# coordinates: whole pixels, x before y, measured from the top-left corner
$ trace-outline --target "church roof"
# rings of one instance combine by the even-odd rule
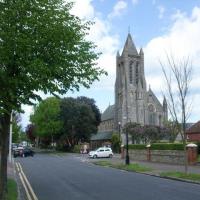
[[[187,131],[188,134],[193,133],[200,133],[200,121],[198,121],[198,122],[192,125]]]
[[[110,131],[106,131],[108,132],[99,132],[97,133],[98,134],[92,135],[90,140],[94,141],[99,140],[110,140],[112,137],[112,132]]]
[[[148,95],[153,97],[154,101],[158,104],[156,105],[159,105],[161,109],[162,107],[162,106],[160,102],[151,89],[152,88],[149,88]]]
[[[108,107],[103,113],[101,117],[101,120],[104,121],[111,119],[114,119],[114,113],[115,105],[109,105]]]
[[[131,33],[129,33],[126,40],[122,54],[123,55],[127,53],[130,55],[138,55],[138,53],[134,43],[130,34]]]

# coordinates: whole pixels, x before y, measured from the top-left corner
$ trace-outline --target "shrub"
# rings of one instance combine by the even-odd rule
[[[114,133],[115,134],[112,134],[111,142],[112,144],[112,148],[113,152],[118,153],[120,152],[120,146],[121,144],[120,139],[118,134]]]
[[[73,148],[72,152],[75,153],[80,153],[81,146],[79,145],[75,145]]]
[[[130,146],[129,144],[129,149],[137,149],[140,150],[138,149],[143,150],[141,149],[146,149],[146,145],[144,144],[131,144]]]
[[[154,143],[152,144],[151,145],[151,150],[184,150],[184,148],[183,144],[179,143]],[[144,144],[133,144],[128,146],[130,147],[128,148],[133,149],[146,149],[146,145]]]
[[[198,148],[198,154],[200,154],[200,142],[195,143],[197,144]]]
[[[184,150],[184,145],[181,143],[155,143],[151,145],[151,149],[154,150]]]

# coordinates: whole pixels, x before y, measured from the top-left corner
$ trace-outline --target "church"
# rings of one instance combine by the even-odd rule
[[[142,49],[138,52],[130,34],[128,34],[122,53],[117,52],[116,59],[116,70],[115,93],[115,104],[108,107],[103,113],[101,119],[101,123],[98,130],[99,131],[97,135],[102,133],[109,132],[120,132],[125,124],[128,122],[134,122],[138,123],[142,125],[148,125],[163,126],[164,121],[166,121],[168,117],[167,104],[166,100],[164,97],[162,104],[160,102],[153,92],[149,86],[148,91],[145,77],[144,66],[144,53]],[[123,133],[122,136],[122,142],[123,140]]]

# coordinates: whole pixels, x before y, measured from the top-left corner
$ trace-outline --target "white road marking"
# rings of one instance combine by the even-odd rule
[[[30,191],[31,195],[33,198],[30,200],[34,199],[32,200],[38,200],[38,199],[33,190],[27,178],[22,169],[22,167],[20,163],[16,163],[17,167],[19,168],[19,172],[20,178],[26,185],[25,186],[25,187],[24,187],[26,191],[27,188],[28,187],[28,191]],[[27,196],[29,195],[30,196],[29,192]],[[21,179],[21,176],[23,178]],[[22,182],[23,186],[25,185],[23,184]],[[26,186],[27,184],[27,187],[26,187]]]

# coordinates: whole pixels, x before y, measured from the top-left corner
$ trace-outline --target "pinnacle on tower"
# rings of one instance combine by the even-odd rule
[[[136,48],[134,44],[131,36],[130,33],[129,33],[126,40],[122,54],[123,55],[127,54],[132,55],[138,55],[137,49]]]
[[[143,49],[141,48],[139,53],[140,55],[144,55]]]
[[[120,57],[119,51],[117,51],[116,57]]]

